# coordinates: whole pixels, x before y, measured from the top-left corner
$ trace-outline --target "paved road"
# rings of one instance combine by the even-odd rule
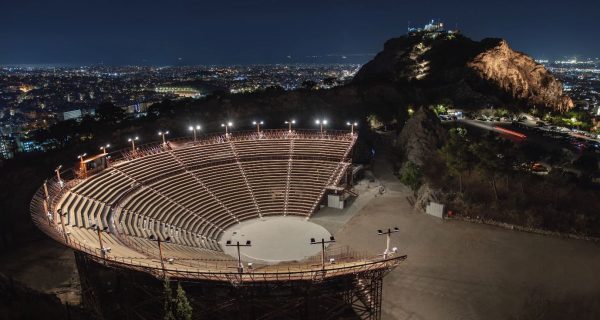
[[[397,186],[398,182],[384,162],[378,161],[375,167],[375,174],[383,184],[395,185],[382,196],[366,195],[362,207],[336,234],[338,245],[350,245],[354,248],[375,253],[384,250],[385,238],[376,235],[375,230],[387,227],[399,226],[402,231],[394,236],[393,243],[409,259],[387,277],[384,287],[383,319],[505,319],[521,313],[526,304],[538,304],[543,300],[551,301],[552,305],[574,303],[574,308],[579,309],[587,306],[600,316],[600,304],[595,302],[600,295],[600,245],[584,241],[553,238],[458,221],[445,221],[413,211],[406,199],[410,194],[408,190]]]

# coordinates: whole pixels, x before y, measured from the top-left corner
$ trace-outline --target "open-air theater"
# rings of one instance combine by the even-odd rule
[[[196,139],[180,139],[144,145],[82,159],[74,169],[60,169],[38,189],[31,203],[31,215],[37,226],[51,237],[74,250],[81,282],[83,303],[101,318],[136,319],[156,319],[162,308],[162,280],[167,279],[181,282],[189,296],[196,317],[210,319],[380,319],[383,277],[406,257],[395,253],[373,256],[354,251],[345,246],[325,246],[330,240],[329,233],[317,235],[310,247],[311,228],[301,231],[302,223],[309,223],[328,193],[339,189],[351,164],[351,153],[357,138],[357,133],[345,131],[264,130],[260,131],[205,135]],[[249,235],[234,228],[244,224],[257,224],[274,219],[293,222],[288,228],[302,236],[306,233],[305,242],[300,243],[268,238],[269,234],[278,232],[278,223],[271,223]],[[266,260],[243,252],[250,247],[260,256],[260,250],[275,252],[267,246],[283,248],[285,252],[303,251],[294,259]],[[308,246],[317,251],[304,251]]]

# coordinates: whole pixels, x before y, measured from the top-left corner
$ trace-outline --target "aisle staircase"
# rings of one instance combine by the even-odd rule
[[[289,196],[290,191],[291,177],[293,164],[294,140],[291,136],[290,141],[289,154],[286,179],[286,184],[284,194],[284,211],[283,215],[286,216],[288,212]]]
[[[247,189],[250,195],[256,209],[259,218],[262,218],[262,213],[254,194],[252,187],[251,187],[246,175],[245,171],[240,160],[239,155],[236,148],[234,144],[230,139],[229,143],[233,153],[237,165],[240,171],[244,181]]]

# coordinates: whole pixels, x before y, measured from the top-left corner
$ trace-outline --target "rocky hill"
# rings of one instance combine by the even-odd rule
[[[446,131],[442,126],[438,117],[432,110],[426,107],[420,107],[406,123],[399,135],[396,146],[405,152],[406,159],[420,166],[424,166],[443,144],[446,137]]]
[[[517,105],[546,107],[558,111],[565,111],[573,107],[571,99],[564,95],[562,85],[549,71],[525,54],[512,50],[504,40],[487,38],[481,41],[474,41],[459,34],[451,33],[441,33],[434,36],[426,33],[417,33],[389,40],[385,43],[384,48],[373,60],[364,65],[355,77],[353,83],[357,85],[370,85],[374,83],[392,83],[399,91],[404,93],[415,104],[428,104],[451,100],[456,106],[479,108],[488,105],[500,106],[509,105]]]

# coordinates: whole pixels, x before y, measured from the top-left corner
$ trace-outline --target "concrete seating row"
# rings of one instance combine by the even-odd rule
[[[352,140],[319,138],[303,139],[296,137],[282,139],[262,138],[243,140],[215,140],[208,143],[188,144],[124,161],[80,183],[65,194],[60,201],[60,207],[65,215],[65,223],[73,232],[72,237],[79,237],[87,243],[94,243],[96,234],[91,226],[96,225],[103,229],[110,226],[116,228],[127,238],[120,238],[105,232],[107,240],[125,256],[143,256],[146,251],[153,252],[156,243],[147,238],[152,235],[172,241],[164,246],[167,254],[175,259],[186,259],[190,261],[209,259],[229,259],[223,253],[218,241],[224,230],[241,221],[271,215],[295,215],[309,217],[320,201],[328,185],[335,182],[345,167],[341,162],[347,156],[352,144]],[[111,218],[116,225],[111,226]]]

